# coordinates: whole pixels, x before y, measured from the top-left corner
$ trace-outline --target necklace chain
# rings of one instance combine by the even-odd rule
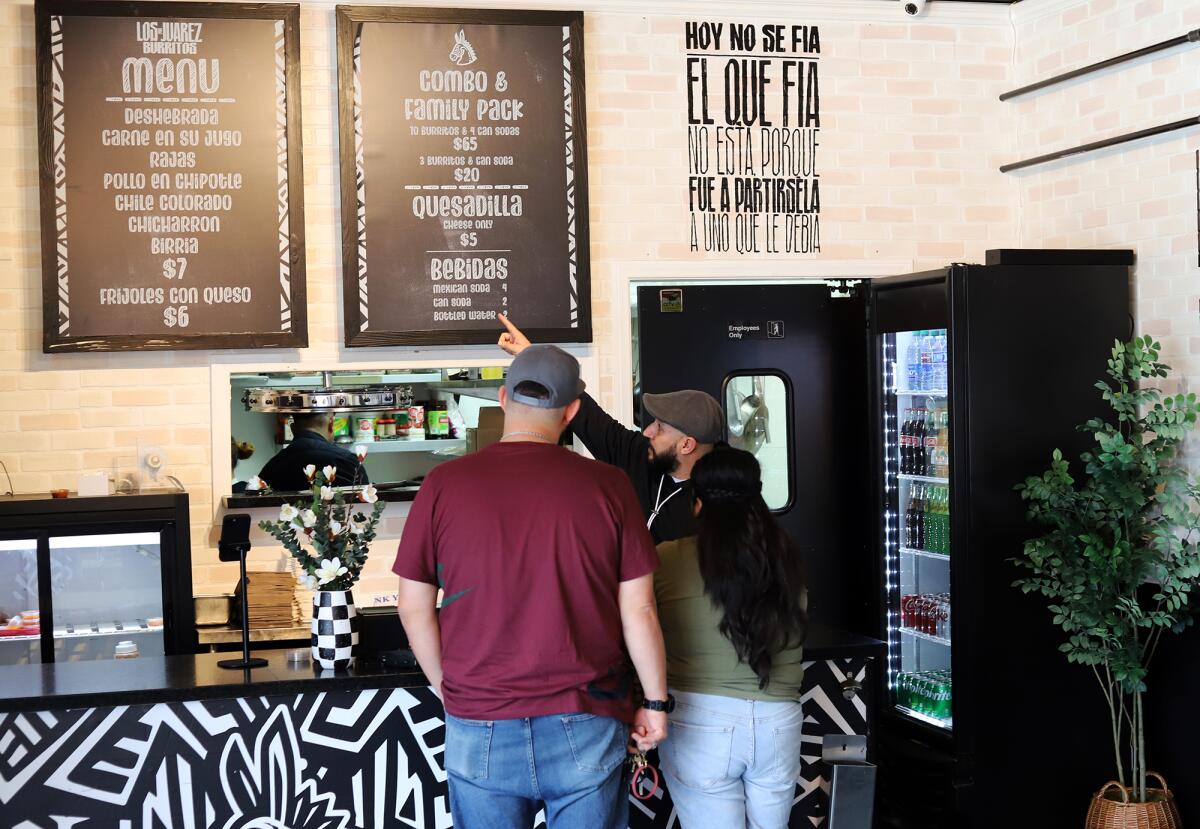
[[[551,443],[553,442],[549,436],[543,433],[535,431],[519,430],[510,432],[504,433],[501,438],[502,441],[514,436],[528,436],[538,438],[547,443]]]

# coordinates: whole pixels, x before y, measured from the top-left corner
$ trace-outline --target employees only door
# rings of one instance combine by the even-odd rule
[[[822,282],[798,284],[646,285],[636,288],[635,413],[644,427],[640,395],[693,388],[711,393],[722,404],[730,443],[755,453],[763,467],[764,498],[804,554],[809,593],[809,610],[812,621],[864,633],[872,632],[874,584],[869,550],[871,530],[866,511],[873,498],[867,477],[869,452],[865,307],[860,290],[832,288]]]

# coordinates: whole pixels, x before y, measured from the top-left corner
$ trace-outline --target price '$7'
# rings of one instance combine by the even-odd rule
[[[188,262],[187,257],[181,257],[177,258],[167,258],[163,260],[162,274],[165,279],[182,279],[187,268]]]

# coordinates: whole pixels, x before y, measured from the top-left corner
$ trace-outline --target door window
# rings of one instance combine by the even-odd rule
[[[762,467],[763,498],[772,511],[785,511],[792,502],[792,457],[788,416],[791,404],[789,386],[783,376],[766,373],[735,373],[725,379],[723,399],[729,445],[752,452]]]

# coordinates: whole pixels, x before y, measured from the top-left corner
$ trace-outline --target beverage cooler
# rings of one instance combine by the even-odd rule
[[[196,645],[191,584],[188,496],[184,493],[55,499],[43,496],[0,497],[0,665],[78,661],[147,655],[193,653]]]
[[[1010,586],[1020,573],[1010,560],[1037,529],[1027,524],[1015,484],[1047,468],[1054,447],[1070,458],[1088,441],[1074,427],[1105,410],[1095,382],[1101,379],[1113,341],[1131,336],[1128,296],[1129,251],[990,251],[986,265],[963,265],[875,282],[868,303],[876,505],[881,634],[888,646],[880,747],[880,815],[884,826],[967,827],[1079,825],[1091,792],[1111,776],[1112,751],[1103,700],[1088,669],[1067,664],[1045,603]]]

